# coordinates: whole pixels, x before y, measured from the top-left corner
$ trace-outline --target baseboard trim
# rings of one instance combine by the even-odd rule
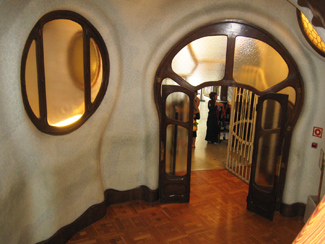
[[[63,227],[59,230],[51,237],[49,239],[36,243],[39,244],[64,244],[68,242],[74,235],[83,229],[104,217],[106,214],[108,206],[113,204],[130,201],[137,200],[143,200],[149,202],[154,202],[158,200],[158,190],[152,190],[145,186],[141,186],[134,189],[129,190],[125,191],[119,191],[111,189],[106,190],[104,193],[105,198],[104,202],[94,205],[89,208],[77,219],[72,223],[68,225]]]
[[[301,203],[295,203],[290,205],[282,203],[281,206],[280,211],[281,215],[287,217],[304,216],[306,205],[307,204]]]
[[[119,191],[111,189],[106,190],[105,193],[105,199],[107,206],[118,203],[136,200],[144,200],[148,202],[154,202],[158,200],[158,190],[151,190],[146,186],[141,186],[134,189],[125,191]]]

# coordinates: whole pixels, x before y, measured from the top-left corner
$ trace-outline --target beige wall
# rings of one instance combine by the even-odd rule
[[[295,7],[286,0],[200,0],[173,1],[169,0],[122,0],[118,1],[110,0],[53,0],[49,1],[39,0],[5,0],[0,3],[0,141],[0,243],[33,243],[47,239],[62,227],[74,221],[91,206],[104,200],[103,193],[105,189],[128,190],[143,184],[154,190],[158,188],[158,118],[154,102],[153,83],[155,72],[161,60],[171,47],[187,33],[204,24],[224,19],[239,19],[248,21],[268,31],[282,42],[296,61],[305,83],[305,104],[293,136],[284,199],[285,203],[306,202],[308,194],[317,193],[319,176],[318,163],[319,149],[311,149],[311,143],[316,142],[324,148],[324,140],[312,137],[312,126],[325,127],[324,98],[323,94],[325,83],[323,79],[325,75],[324,60],[310,48],[300,32],[297,22]],[[72,10],[82,15],[92,23],[101,34],[108,48],[111,65],[110,78],[107,92],[100,106],[93,116],[77,130],[69,134],[61,136],[51,136],[39,132],[30,121],[23,107],[20,86],[20,70],[22,51],[30,30],[42,15],[53,10]]]

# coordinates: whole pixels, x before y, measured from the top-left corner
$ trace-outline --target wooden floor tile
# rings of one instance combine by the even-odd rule
[[[248,185],[223,168],[218,170],[192,171],[191,192],[190,202],[183,204],[170,204],[148,203],[144,201],[135,201],[108,206],[107,215],[103,218],[75,235],[67,244],[128,244],[132,243],[151,244],[193,244],[219,244],[265,244],[287,244],[291,243],[304,225],[302,217],[285,218],[276,211],[273,222],[246,210],[246,199],[248,191]]]

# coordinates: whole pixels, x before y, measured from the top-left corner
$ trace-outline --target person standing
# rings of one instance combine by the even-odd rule
[[[210,99],[208,103],[208,109],[209,109],[207,121],[207,128],[205,140],[209,143],[214,143],[219,142],[220,138],[219,137],[219,115],[223,104],[216,101],[217,97],[217,93],[213,92],[212,91],[209,95]]]

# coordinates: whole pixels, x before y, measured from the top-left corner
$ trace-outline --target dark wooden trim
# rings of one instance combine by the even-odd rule
[[[33,28],[28,37],[23,52],[21,66],[21,85],[23,101],[26,112],[33,123],[41,132],[53,135],[64,135],[72,132],[80,127],[92,116],[99,106],[106,93],[109,81],[110,64],[109,57],[106,45],[100,34],[94,26],[86,19],[77,13],[65,10],[58,10],[45,14],[36,24]],[[84,77],[86,88],[84,92],[85,99],[85,111],[80,119],[74,123],[70,125],[62,127],[56,127],[48,124],[48,118],[46,101],[45,76],[44,66],[43,33],[43,27],[46,23],[58,19],[67,19],[78,23],[83,28],[84,58]],[[34,113],[31,107],[27,96],[25,75],[26,63],[30,47],[33,41],[35,41],[36,48],[38,84],[39,94],[39,104],[40,114],[39,119]],[[89,47],[90,37],[94,40],[100,53],[103,70],[102,79],[102,83],[98,93],[94,101],[91,101],[90,72],[90,52]]]
[[[123,191],[119,191],[111,189],[106,190],[105,193],[105,199],[107,206],[118,203],[136,200],[144,200],[148,202],[153,202],[157,201],[159,196],[158,193],[158,189],[156,190],[152,190],[150,189],[146,186],[140,186],[131,190]]]
[[[228,36],[226,52],[225,69],[224,79],[227,80],[234,80],[233,75],[234,62],[235,54],[235,50],[236,36],[232,34]]]
[[[107,206],[118,203],[131,201],[136,200],[144,200],[148,202],[154,202],[158,200],[158,190],[152,190],[145,186],[140,186],[131,190],[123,191],[119,191],[111,189],[106,190],[104,194],[105,200],[101,203],[94,205],[89,208],[77,219],[72,223],[63,227],[56,232],[53,236],[46,240],[36,243],[39,244],[64,244],[68,242],[73,236],[83,229],[104,217],[106,214]]]
[[[325,6],[323,1],[319,0],[298,0],[297,4],[303,7],[306,7],[310,9],[313,15],[312,21],[311,21],[314,26],[319,27],[325,28]]]
[[[193,120],[189,119],[188,121],[182,121],[168,117],[165,113],[161,113],[160,136],[160,146],[161,158],[159,166],[159,195],[161,203],[184,203],[189,202],[190,196],[191,162],[192,147],[191,149],[193,137]],[[177,175],[172,171],[167,173],[166,166],[166,150],[161,148],[167,148],[166,144],[167,136],[167,129],[169,125],[173,125],[176,131],[178,126],[185,128],[188,132],[186,167],[186,174],[182,175]],[[185,87],[172,85],[162,85],[161,100],[162,111],[166,111],[166,100],[169,95],[175,92],[180,92],[187,95],[189,99],[189,108],[194,108],[194,90],[192,91]],[[193,118],[193,110],[189,109],[188,114],[189,112],[189,118]],[[174,137],[173,141],[177,141],[177,137]],[[172,193],[171,193],[166,189],[172,189]],[[174,153],[177,150],[175,144]],[[175,157],[173,163],[176,159],[176,155],[174,154]]]
[[[72,223],[68,225],[63,227],[54,234],[53,236],[46,240],[42,241],[36,244],[63,244],[67,243],[70,238],[77,233],[86,227],[95,222],[99,220],[105,216],[107,207],[105,201],[104,202],[92,206],[84,213],[77,219]]]
[[[294,203],[290,205],[289,205],[282,203],[281,206],[280,212],[283,216],[287,217],[304,216],[306,205],[306,204],[298,202],[299,203]]]

